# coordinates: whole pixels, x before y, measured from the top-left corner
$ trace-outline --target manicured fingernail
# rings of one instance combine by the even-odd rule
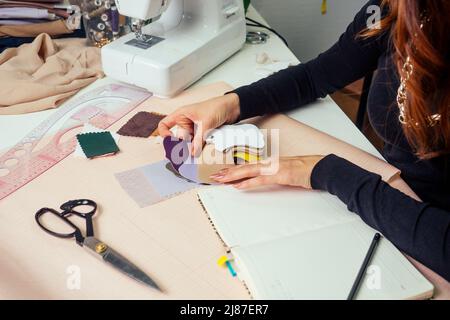
[[[219,174],[213,174],[215,175],[211,175],[210,178],[214,180],[217,180],[223,178],[223,175]]]
[[[221,170],[217,173],[220,175],[226,175],[228,173],[229,169],[226,168]]]

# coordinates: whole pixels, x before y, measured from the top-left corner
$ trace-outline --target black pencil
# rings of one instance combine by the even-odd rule
[[[367,269],[375,252],[375,250],[382,236],[378,233],[376,233],[373,239],[369,249],[361,267],[349,294],[347,300],[353,300],[354,296],[355,296],[364,277]]]

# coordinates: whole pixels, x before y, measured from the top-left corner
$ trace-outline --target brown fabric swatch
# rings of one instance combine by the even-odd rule
[[[160,114],[155,113],[151,113],[142,111],[138,113],[129,120],[117,133],[123,136],[139,137],[148,138],[154,133],[157,128],[159,123],[165,116]]]

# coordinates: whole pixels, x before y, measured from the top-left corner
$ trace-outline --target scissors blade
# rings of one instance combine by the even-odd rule
[[[136,266],[120,254],[113,249],[108,248],[103,256],[103,260],[108,263],[123,273],[136,280],[144,284],[160,291],[162,290],[158,286],[149,276]]]
[[[102,257],[103,261],[109,264],[126,275],[152,288],[157,290],[162,291],[156,283],[145,273],[135,265],[119,253],[113,249],[107,246],[100,241],[94,238],[86,238],[84,244],[90,249]],[[101,250],[102,246],[104,246],[103,249],[105,250]]]

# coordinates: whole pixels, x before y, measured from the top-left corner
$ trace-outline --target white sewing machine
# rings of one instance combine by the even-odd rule
[[[240,49],[245,42],[246,32],[245,14],[242,0],[115,0],[117,7],[122,15],[135,18],[136,22],[133,25],[135,33],[129,34],[116,40],[102,48],[102,62],[105,74],[113,78],[145,88],[157,96],[170,97],[178,93],[193,83]],[[145,20],[160,17],[149,25],[143,26]]]

